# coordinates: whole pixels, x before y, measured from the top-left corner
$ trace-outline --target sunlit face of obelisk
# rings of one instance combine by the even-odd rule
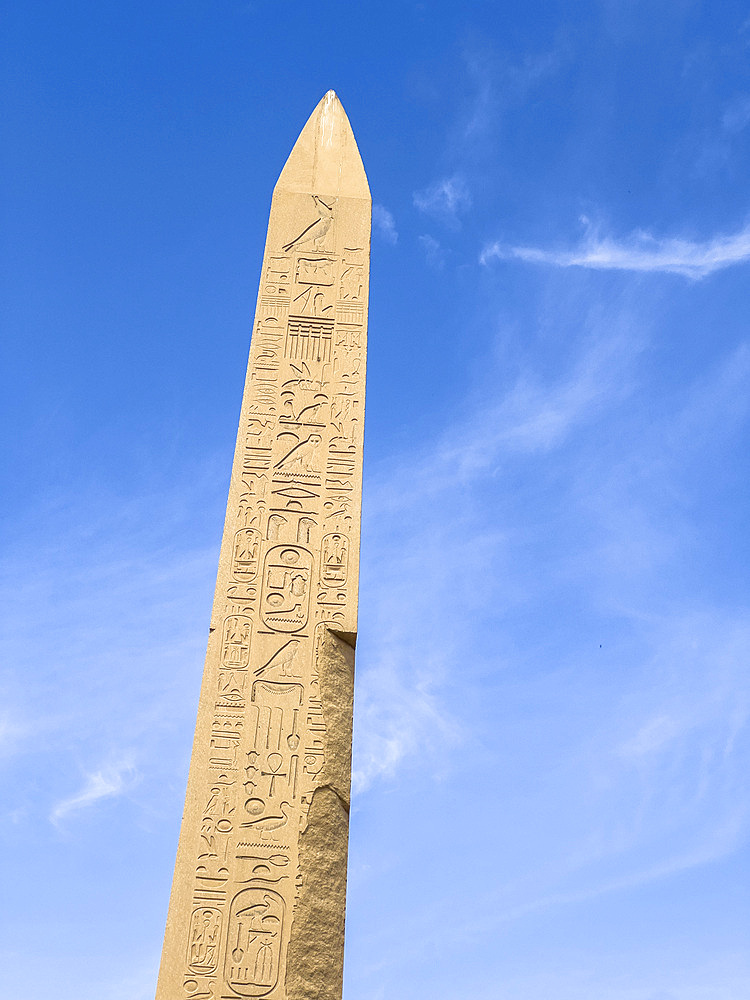
[[[351,754],[352,696],[357,604],[371,203],[366,177],[348,120],[336,95],[330,91],[320,102],[299,137],[277,183],[273,197],[231,481],[192,759],[156,1000],[226,1000],[233,997],[278,1000],[337,1000],[341,997]]]

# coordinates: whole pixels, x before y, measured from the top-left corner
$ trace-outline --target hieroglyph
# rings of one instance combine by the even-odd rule
[[[351,748],[352,686],[356,629],[371,198],[354,138],[339,99],[331,91],[321,101],[299,137],[274,191],[230,489],[194,746],[156,1000],[314,1000],[339,1000],[341,993]]]

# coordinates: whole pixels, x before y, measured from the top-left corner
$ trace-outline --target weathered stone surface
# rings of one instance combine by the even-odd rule
[[[274,190],[229,496],[197,724],[156,1000],[211,1000],[258,997],[274,1000],[334,1000],[341,997],[350,779],[354,644],[356,633],[367,307],[370,245],[370,194],[349,122],[335,93],[326,94],[300,135]]]

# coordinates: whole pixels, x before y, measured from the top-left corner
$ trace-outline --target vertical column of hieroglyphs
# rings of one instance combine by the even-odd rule
[[[369,190],[349,124],[337,98],[329,92],[306,124],[275,189],[263,267],[219,568],[212,625],[156,1000],[223,1000],[252,997],[286,999],[287,959],[308,872],[299,861],[315,791],[326,778],[332,712],[320,675],[322,642],[329,629],[352,645],[356,629],[370,221]],[[332,997],[341,985],[321,983],[315,996]]]

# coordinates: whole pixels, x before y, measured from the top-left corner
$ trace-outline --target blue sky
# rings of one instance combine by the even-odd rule
[[[271,190],[297,134],[322,94],[334,87],[350,116],[370,180],[374,209],[364,511],[345,998],[360,1000],[745,1000],[750,994],[748,801],[750,612],[747,454],[750,389],[750,17],[736,0],[531,0],[527,3],[165,2],[111,4],[50,1],[9,10],[2,43],[3,419],[0,717],[3,883],[0,956],[6,995],[14,1000],[147,1000],[153,996],[182,806],[233,445]]]

